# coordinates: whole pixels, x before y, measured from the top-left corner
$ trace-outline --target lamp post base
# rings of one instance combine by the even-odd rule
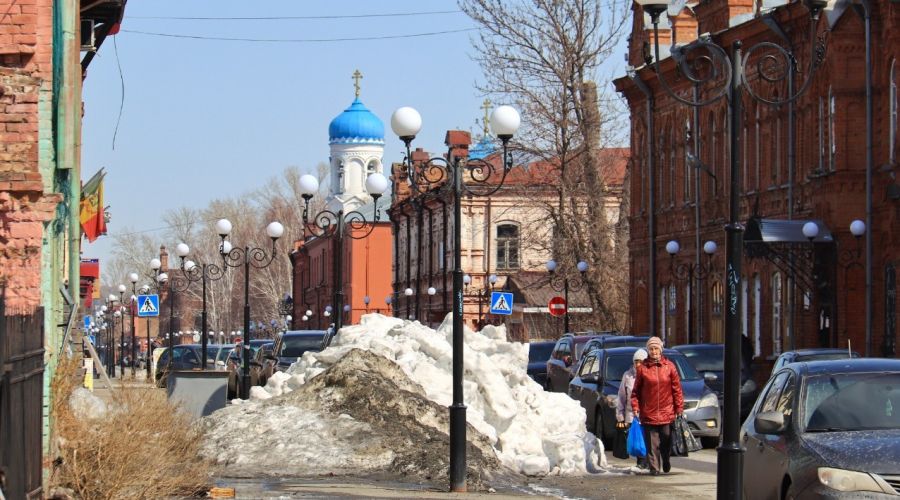
[[[450,487],[451,492],[467,492],[466,477],[466,406],[460,403],[449,406],[450,414]]]
[[[743,449],[738,442],[723,442],[721,446],[717,449],[718,460],[717,471],[718,480],[717,489],[717,499],[737,499],[741,497],[742,483]]]

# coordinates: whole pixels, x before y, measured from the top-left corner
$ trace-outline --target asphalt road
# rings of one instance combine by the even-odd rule
[[[672,472],[656,477],[634,471],[632,460],[618,460],[607,454],[610,466],[607,472],[576,477],[521,478],[497,483],[491,493],[450,494],[430,484],[405,482],[389,477],[321,477],[299,478],[220,478],[216,481],[219,486],[235,488],[237,498],[245,499],[284,498],[421,498],[425,499],[486,498],[496,499],[521,498],[592,499],[706,499],[715,497],[716,483],[716,450],[703,450],[685,458],[672,458]]]

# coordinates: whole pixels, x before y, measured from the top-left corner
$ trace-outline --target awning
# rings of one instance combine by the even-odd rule
[[[811,242],[816,243],[833,243],[832,234],[822,219],[803,219],[799,220],[767,219],[753,217],[748,221],[743,240],[747,243],[761,242],[770,243],[810,243],[809,239],[803,234],[803,226],[809,222],[815,222],[819,229],[818,235]]]

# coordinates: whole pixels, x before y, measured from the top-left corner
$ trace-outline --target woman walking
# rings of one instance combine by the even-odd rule
[[[676,417],[683,413],[683,397],[679,375],[674,364],[662,355],[662,339],[652,336],[647,343],[648,357],[637,366],[631,400],[634,417],[638,418],[644,430],[645,441],[647,445],[649,466],[652,475],[659,475],[660,469],[665,473],[670,472],[671,434],[671,425]]]
[[[638,348],[633,355],[633,365],[624,374],[620,384],[616,401],[616,408],[617,428],[622,429],[627,429],[632,424],[633,418],[633,414],[631,406],[631,401],[636,371],[637,367],[641,365],[642,361],[646,359],[648,355],[646,349]],[[637,466],[643,469],[647,469],[647,462],[646,457],[637,457]]]

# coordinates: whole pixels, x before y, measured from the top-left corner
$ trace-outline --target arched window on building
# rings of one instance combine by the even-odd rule
[[[519,268],[519,250],[520,246],[519,235],[519,228],[516,224],[502,224],[497,226],[496,247],[496,268],[499,270],[511,270]]]
[[[771,285],[772,289],[771,297],[772,303],[772,329],[773,355],[778,355],[782,353],[783,319],[785,311],[783,305],[784,289],[782,276],[780,272],[775,272],[772,277],[772,281]]]
[[[709,325],[709,342],[714,343],[722,343],[724,339],[724,324],[723,320],[724,298],[724,287],[722,282],[716,279],[712,283],[710,288],[711,308],[710,312],[711,314]]]
[[[898,82],[900,69],[898,69],[896,59],[891,62],[890,77],[889,102],[889,147],[888,151],[889,157],[889,164],[893,165],[897,159],[896,155],[898,134],[898,129],[900,129],[900,116],[898,116],[898,99],[900,99],[898,95]]]

